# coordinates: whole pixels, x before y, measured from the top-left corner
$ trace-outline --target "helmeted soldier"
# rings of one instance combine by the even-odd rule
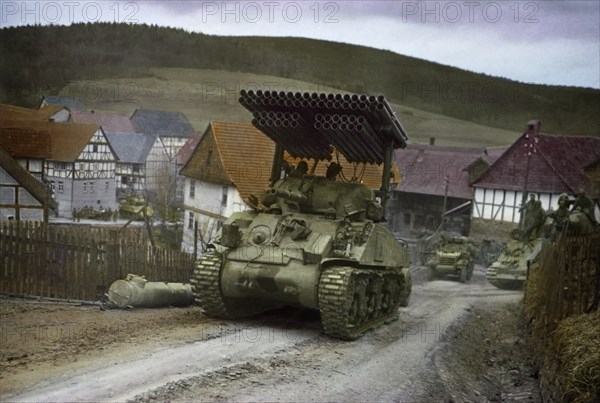
[[[523,236],[523,241],[528,242],[539,237],[541,234],[541,230],[546,218],[546,214],[544,210],[541,205],[541,202],[533,197],[531,200],[531,206],[527,209],[525,217],[525,232]]]
[[[568,194],[564,193],[559,196],[558,205],[559,206],[557,210],[549,213],[548,215],[555,221],[555,227],[557,231],[561,231],[565,225],[568,221],[569,211],[569,199]]]
[[[572,207],[571,211],[575,211],[577,208],[591,220],[589,221],[595,222],[594,211],[594,204],[593,200],[588,197],[584,189],[580,188],[576,195],[576,199]]]

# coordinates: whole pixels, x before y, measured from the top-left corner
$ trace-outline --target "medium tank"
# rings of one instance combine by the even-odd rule
[[[500,289],[517,290],[522,288],[527,276],[528,265],[536,262],[545,242],[545,238],[538,238],[529,242],[525,242],[520,240],[511,240],[507,245],[496,261],[487,269],[486,276],[490,284]]]
[[[119,212],[121,216],[125,218],[144,219],[144,214],[143,209],[146,208],[146,216],[150,218],[153,214],[153,209],[149,206],[147,201],[142,196],[136,195],[132,195],[127,197],[120,200]]]
[[[373,200],[370,190],[363,185],[330,181],[323,177],[308,177],[301,179],[289,177],[277,182],[263,198],[263,203],[269,206],[266,210],[233,214],[224,224],[215,242],[215,252],[204,254],[196,266],[193,282],[197,300],[208,315],[223,318],[239,317],[286,305],[319,309],[326,333],[344,339],[352,339],[394,317],[399,307],[408,305],[411,288],[408,252],[380,222],[382,207]]]
[[[378,326],[397,318],[399,307],[408,305],[411,289],[408,252],[382,224],[388,195],[393,149],[405,145],[406,138],[399,136],[389,114],[383,109],[388,103],[379,99],[372,101],[383,108],[362,109],[362,116],[378,132],[336,131],[334,135],[315,124],[315,115],[331,112],[325,109],[315,109],[317,103],[295,102],[294,94],[242,92],[241,103],[259,117],[269,105],[278,107],[282,124],[252,121],[255,126],[276,142],[275,156],[271,173],[271,185],[259,202],[253,201],[254,210],[233,214],[226,220],[212,245],[213,250],[204,254],[196,264],[191,280],[196,300],[207,315],[219,318],[234,318],[247,316],[283,306],[305,307],[319,311],[325,333],[334,337],[351,340]],[[284,151],[297,158],[311,158],[315,161],[331,158],[332,146],[353,162],[384,163],[381,189],[374,191],[359,183],[339,181],[339,165],[331,162],[326,177],[310,174],[304,161],[296,166],[305,168],[287,176],[282,174]],[[327,99],[327,94],[308,94],[310,99]],[[294,126],[294,122],[302,122],[302,127]]]
[[[432,280],[440,275],[451,274],[456,275],[460,282],[464,283],[470,280],[472,276],[474,267],[474,260],[477,250],[470,239],[466,237],[443,234],[436,245],[433,255],[428,262],[428,280]]]

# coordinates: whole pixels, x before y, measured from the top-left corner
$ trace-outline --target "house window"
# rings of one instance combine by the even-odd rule
[[[98,146],[97,144],[93,144],[93,152],[98,152]]]
[[[59,181],[58,184],[58,192],[63,192],[64,190],[64,185],[63,181]]]
[[[128,177],[124,176],[122,177],[121,178],[121,182],[124,186],[125,185],[128,183]]]
[[[89,182],[89,192],[92,193],[93,193],[94,189],[93,190],[94,182]]]
[[[192,199],[195,198],[195,181],[194,179],[190,179],[189,197]]]
[[[55,181],[50,181],[50,187],[52,191],[55,191],[56,189],[56,185]]]
[[[110,186],[109,181],[106,181],[105,184],[105,190],[108,191]]]
[[[83,191],[84,193],[87,192],[87,182],[83,182]]]
[[[189,213],[188,225],[188,229],[190,229],[190,230],[194,228],[194,216],[192,212]]]
[[[227,205],[228,193],[228,188],[227,186],[223,186],[222,204],[222,206],[226,206]]]

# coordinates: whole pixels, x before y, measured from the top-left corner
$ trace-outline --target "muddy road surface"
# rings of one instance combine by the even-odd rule
[[[334,339],[322,334],[318,312],[299,309],[282,309],[242,321],[228,322],[205,317],[198,308],[144,310],[102,311],[95,307],[6,299],[0,300],[2,328],[0,391],[2,401],[147,401],[162,400],[229,401],[344,401],[519,400],[538,401],[534,371],[528,366],[526,345],[517,320],[522,293],[498,290],[487,283],[482,268],[478,266],[470,283],[462,284],[450,277],[426,282],[423,267],[413,271],[414,285],[409,307],[400,309],[399,319],[352,342]]]

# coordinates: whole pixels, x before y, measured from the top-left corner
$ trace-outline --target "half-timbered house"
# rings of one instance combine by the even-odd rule
[[[102,113],[93,111],[87,112],[79,111],[71,112],[69,122],[95,124],[102,127],[103,131],[106,133],[110,132],[113,133],[134,133],[137,132],[128,116],[110,113]]]
[[[177,189],[177,178],[175,160],[176,155],[182,147],[194,132],[193,128],[184,114],[176,112],[142,109],[138,109],[131,115],[131,121],[136,131],[140,133],[146,133],[151,135],[155,135],[157,139],[149,154],[146,167],[147,171],[147,187],[148,191],[156,193],[162,189],[165,183],[174,183]],[[173,191],[175,196],[177,192]]]
[[[147,134],[117,133],[106,132],[105,134],[118,159],[115,166],[115,175],[117,194],[118,199],[134,194],[146,196],[146,162],[150,151],[156,140],[155,136]]]
[[[590,181],[583,170],[600,157],[600,137],[561,136],[551,135],[540,133],[540,121],[530,121],[524,133],[489,167],[485,173],[471,184],[475,188],[473,217],[491,220],[518,223],[521,217],[520,207],[530,194],[535,194],[545,210],[558,208],[558,199],[562,193],[572,194],[582,189],[589,193],[592,189]]]
[[[45,122],[24,120],[10,120],[0,119],[0,137],[3,144],[12,139],[46,137],[47,153],[41,152],[37,155],[43,162],[42,179],[50,184],[54,192],[54,197],[58,204],[58,216],[71,217],[73,209],[77,210],[87,207],[97,210],[116,208],[115,171],[116,156],[109,144],[103,131],[99,126],[86,124]],[[6,150],[26,155],[27,151],[19,150],[19,142]]]
[[[49,211],[58,207],[51,194],[50,189],[41,182],[26,171],[5,149],[0,146],[0,220],[34,220],[47,222],[49,217]]]

